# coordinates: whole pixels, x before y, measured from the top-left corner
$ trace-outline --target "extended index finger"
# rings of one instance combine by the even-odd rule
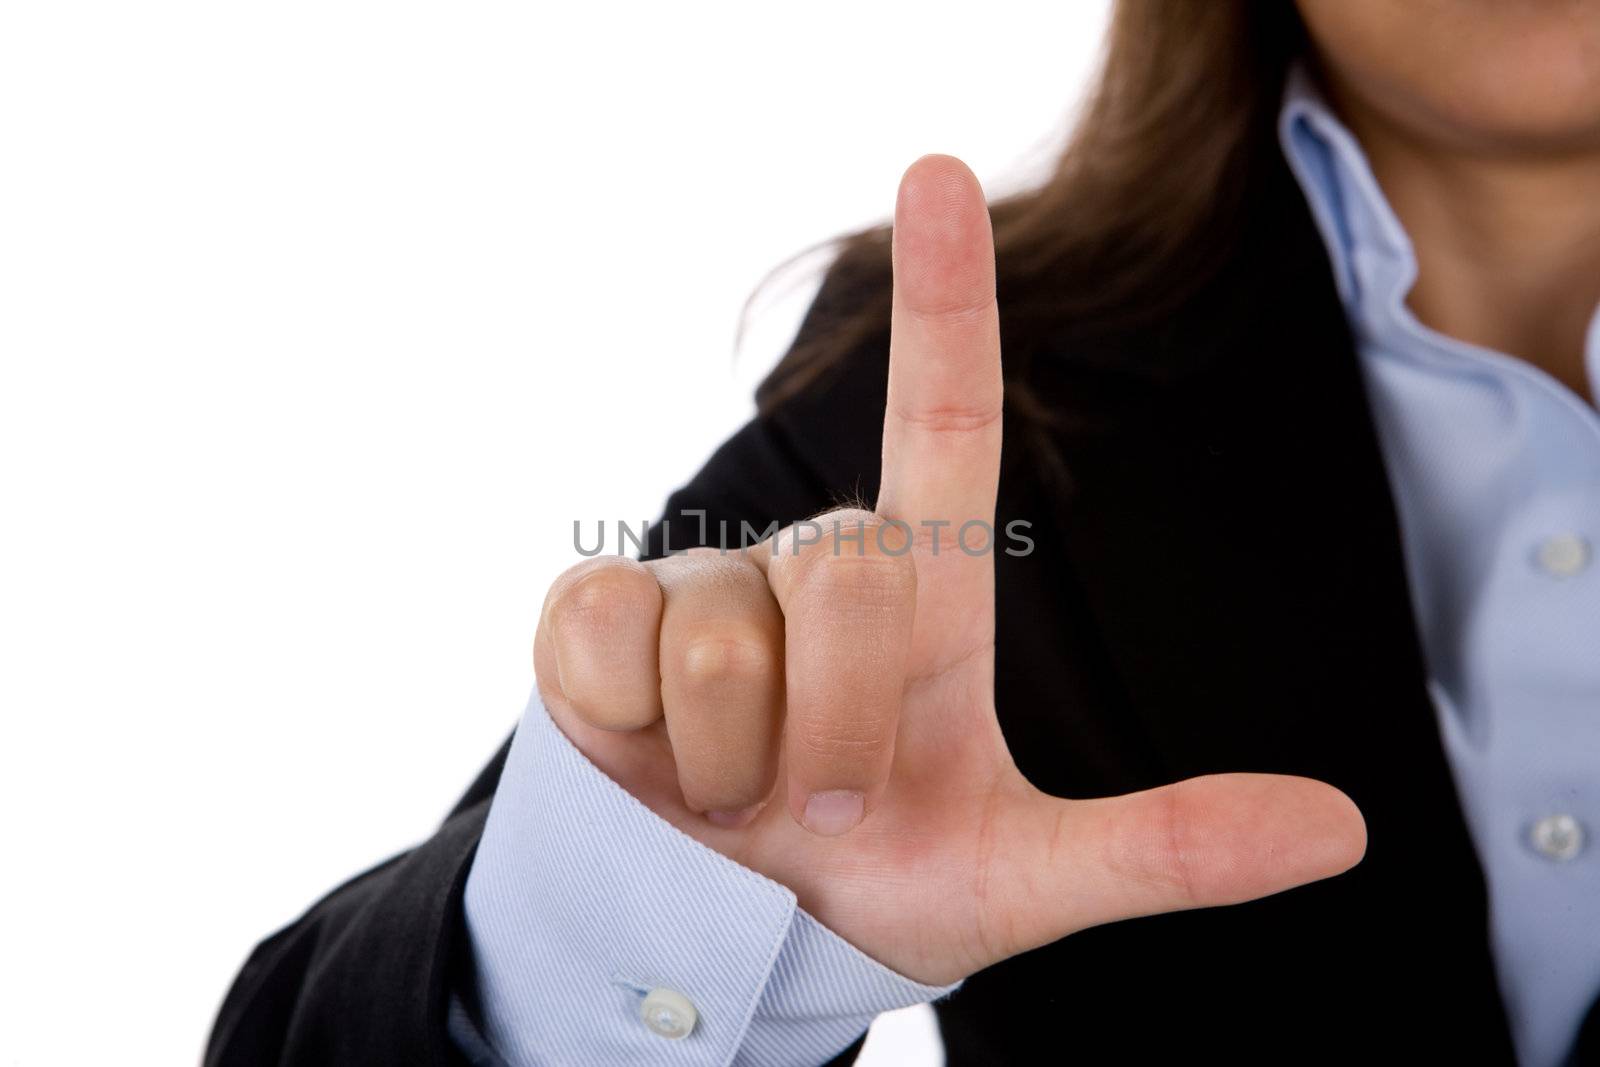
[[[987,203],[974,173],[955,156],[931,154],[914,161],[902,178],[895,208],[890,364],[883,439],[883,475],[876,510],[885,517],[907,523],[918,536],[919,615],[941,620],[923,631],[937,645],[923,650],[934,664],[983,640],[984,621],[993,618],[993,526],[1001,450],[1003,391],[993,238]],[[937,535],[942,546],[935,557],[928,543]],[[983,552],[962,551],[963,543],[975,549],[987,545]],[[963,526],[981,523],[963,538]]]
[[[893,231],[893,293],[889,379],[883,443],[883,480],[877,511],[904,521],[992,519],[1000,458],[1002,393],[999,327],[995,290],[994,249],[987,203],[976,177],[958,158],[926,154],[908,168],[899,186]]]

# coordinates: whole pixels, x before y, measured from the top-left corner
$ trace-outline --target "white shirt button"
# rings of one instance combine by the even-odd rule
[[[1549,538],[1540,544],[1536,553],[1536,560],[1539,566],[1550,575],[1563,578],[1574,576],[1584,570],[1589,561],[1591,553],[1589,544],[1583,537],[1575,533],[1562,533]]]
[[[1584,829],[1573,815],[1561,813],[1548,816],[1535,823],[1530,832],[1530,839],[1535,849],[1547,858],[1556,861],[1569,861],[1579,854],[1584,844]]]
[[[697,1020],[697,1011],[687,998],[673,990],[659,987],[650,990],[640,1006],[640,1018],[653,1033],[668,1039],[680,1039],[687,1036],[693,1029]]]

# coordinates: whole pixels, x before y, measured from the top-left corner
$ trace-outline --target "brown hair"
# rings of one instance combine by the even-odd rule
[[[1036,187],[991,203],[1008,401],[1022,415],[1044,418],[1021,384],[1034,351],[1047,331],[1066,320],[1083,329],[1117,329],[1167,315],[1213,276],[1239,238],[1243,213],[1267,151],[1275,151],[1274,122],[1288,63],[1304,46],[1304,30],[1291,0],[1116,0],[1095,85],[1051,176]],[[836,295],[812,306],[811,321],[756,392],[764,413],[819,380],[851,354],[888,337],[891,285],[889,222],[823,242],[837,246],[822,291]],[[1067,271],[1094,284],[1063,285]]]

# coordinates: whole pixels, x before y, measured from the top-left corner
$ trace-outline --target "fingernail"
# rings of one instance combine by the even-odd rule
[[[845,790],[833,790],[814,793],[808,798],[804,813],[804,824],[810,831],[825,836],[835,836],[849,831],[861,821],[864,811],[864,795],[861,791]]]
[[[706,811],[705,816],[711,823],[724,828],[737,828],[743,826],[752,821],[762,808],[762,804],[757,804],[738,811]]]

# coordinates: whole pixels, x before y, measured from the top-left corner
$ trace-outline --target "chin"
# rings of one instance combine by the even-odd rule
[[[1418,87],[1419,103],[1434,114],[1436,126],[1456,139],[1477,148],[1526,153],[1594,152],[1600,149],[1600,56],[1575,55],[1571,44],[1561,48],[1529,49],[1530,54],[1520,55],[1515,47],[1502,50],[1480,63],[1462,64],[1459,79],[1446,79],[1442,85]]]
[[[1371,110],[1398,127],[1457,149],[1514,153],[1559,153],[1600,149],[1600,0],[1506,3],[1501,0],[1425,0],[1400,4],[1389,0],[1297,0],[1316,48],[1338,77]]]

